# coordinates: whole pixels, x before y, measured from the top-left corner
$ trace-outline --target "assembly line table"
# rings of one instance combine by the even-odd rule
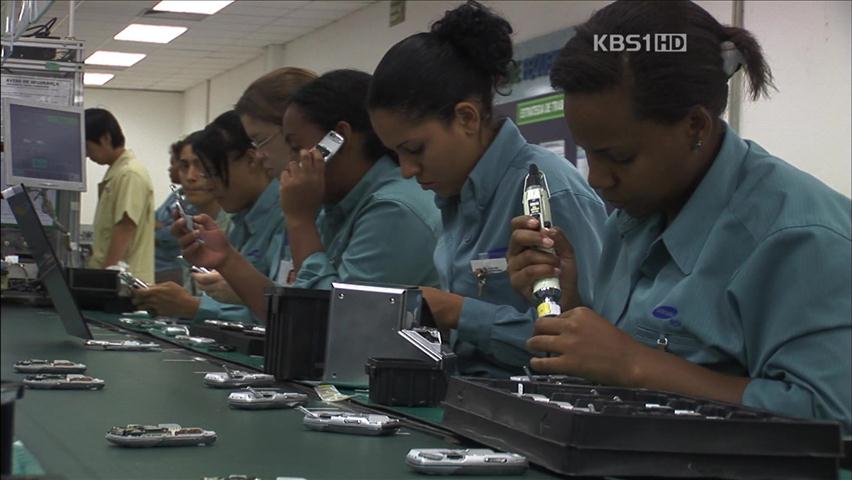
[[[69,391],[27,390],[15,406],[15,435],[33,455],[45,472],[69,479],[201,479],[206,476],[245,474],[262,478],[290,477],[310,479],[381,479],[428,478],[411,471],[403,461],[410,448],[447,448],[476,447],[472,444],[460,446],[449,442],[453,439],[405,424],[398,435],[386,437],[372,437],[310,431],[302,425],[303,413],[291,409],[250,411],[230,409],[226,401],[229,390],[207,388],[202,384],[203,371],[222,371],[221,366],[188,350],[165,344],[163,352],[123,352],[88,350],[80,339],[66,334],[56,313],[51,309],[2,305],[2,379],[22,380],[24,376],[13,371],[15,361],[29,358],[70,360],[87,364],[86,374],[104,379],[107,387],[100,391]],[[185,427],[199,427],[216,431],[218,438],[212,446],[132,449],[110,445],[103,437],[111,426],[131,424],[178,423]],[[131,333],[90,324],[95,339],[123,339]],[[530,469],[524,479],[555,478],[540,470]],[[315,399],[307,407],[329,407]]]

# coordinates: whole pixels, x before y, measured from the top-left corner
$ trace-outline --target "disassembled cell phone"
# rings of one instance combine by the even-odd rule
[[[208,346],[208,351],[219,352],[231,352],[236,350],[236,347],[232,346],[233,345],[219,344],[215,344]]]
[[[184,258],[182,255],[179,255],[176,257],[181,264],[188,268],[194,273],[199,273],[208,274],[213,272],[205,267],[199,267],[192,264],[186,260]]]
[[[538,402],[550,402],[551,400],[546,396],[541,394],[525,393],[516,393],[517,396]]]
[[[202,480],[263,480],[262,478],[254,476],[249,475],[237,474],[232,474],[222,477],[223,476],[210,477],[203,477]]]
[[[224,365],[225,372],[215,372],[207,373],[204,378],[205,385],[215,388],[239,388],[253,386],[266,386],[274,384],[275,380],[274,376],[267,374],[246,372],[238,370],[233,370]]]
[[[278,389],[261,388],[255,389],[248,386],[246,389],[230,393],[228,397],[228,402],[231,407],[238,409],[261,409],[292,408],[307,402],[309,396],[299,393],[282,391]]]
[[[298,408],[306,414],[302,422],[307,428],[319,431],[367,435],[388,435],[395,434],[401,426],[398,419],[385,415],[346,412],[338,410],[331,410],[311,411],[298,406]]]
[[[411,449],[406,456],[406,464],[419,473],[441,475],[521,475],[528,469],[528,462],[525,457],[517,454],[496,452],[490,449]]]
[[[145,282],[137,278],[131,273],[127,271],[120,271],[118,275],[121,283],[133,289],[146,289],[150,286]]]
[[[204,337],[184,335],[178,335],[173,338],[178,341],[188,343],[197,346],[203,346],[215,344],[216,340],[210,338]]]
[[[217,436],[215,432],[195,427],[184,428],[177,424],[142,425],[130,424],[126,426],[116,426],[109,430],[104,438],[110,442],[123,447],[152,447],[208,445],[216,442]]]
[[[54,361],[35,359],[17,361],[14,365],[14,368],[17,372],[26,373],[81,373],[85,371],[87,367],[85,364],[72,362],[68,360],[52,360]]]
[[[138,328],[143,329],[152,328],[156,326],[153,320],[122,317],[119,320],[119,322],[129,327]]]
[[[24,378],[23,383],[28,387],[34,389],[80,390],[97,390],[102,389],[105,385],[104,380],[84,375],[76,374],[38,374]]]
[[[556,384],[571,383],[575,384],[580,383],[588,383],[582,378],[565,375],[558,375],[554,374],[550,375],[543,375],[527,374],[529,375],[511,376],[509,379],[516,382],[528,382],[547,383]]]
[[[136,340],[115,341],[97,340],[86,340],[84,344],[87,348],[116,351],[161,351],[161,347],[157,343],[151,342],[143,342]]]
[[[266,335],[266,331],[265,327],[254,326],[252,327],[246,327],[243,331],[244,334],[255,336],[264,336]]]
[[[322,155],[324,162],[327,162],[334,156],[344,143],[344,138],[336,132],[332,130],[325,135],[315,147]]]
[[[170,186],[171,191],[175,194],[176,199],[175,206],[185,221],[186,223],[186,228],[191,231],[194,227],[192,216],[187,213],[188,208],[187,206],[182,187],[172,184]]]
[[[164,326],[161,330],[164,335],[173,337],[180,336],[189,336],[190,334],[188,327],[180,325],[167,325],[169,326]]]
[[[250,329],[253,327],[237,322],[233,322],[218,320],[204,320],[204,323],[208,325],[215,326],[221,329],[242,332],[248,329]]]

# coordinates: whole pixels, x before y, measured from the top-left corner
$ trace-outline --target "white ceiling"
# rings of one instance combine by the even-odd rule
[[[180,20],[142,17],[142,13],[154,6],[158,1],[121,0],[117,1],[85,0],[77,1],[74,24],[76,38],[85,41],[85,58],[97,50],[106,50],[148,54],[143,60],[128,69],[87,65],[87,71],[115,73],[115,77],[103,87],[111,88],[182,91],[261,55],[263,47],[272,44],[282,44],[321,28],[374,2],[349,0],[326,0],[310,1],[238,0],[211,16],[198,20]],[[188,26],[189,30],[167,45],[113,40],[113,37],[131,23]],[[53,36],[66,36],[68,27],[69,5],[68,0],[57,0],[37,23],[41,23],[53,17],[58,19],[53,31]]]

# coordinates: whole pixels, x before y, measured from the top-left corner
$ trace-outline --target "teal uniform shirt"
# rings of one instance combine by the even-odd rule
[[[581,297],[590,302],[593,276],[597,267],[602,245],[601,231],[607,218],[603,203],[568,160],[539,146],[528,144],[512,121],[506,118],[492,143],[473,169],[458,196],[445,199],[435,198],[442,214],[443,231],[435,251],[434,260],[440,277],[442,289],[465,297],[458,328],[450,338],[457,354],[460,373],[465,375],[506,376],[520,373],[532,354],[526,349],[526,342],[532,335],[536,315],[526,299],[512,288],[504,265],[504,271],[487,275],[481,290],[471,267],[471,260],[505,258],[510,237],[512,218],[523,214],[523,184],[530,164],[535,163],[546,176],[549,188],[553,223],[564,231],[574,247],[578,261],[578,280]]]
[[[317,225],[325,251],[314,253],[304,260],[297,274],[294,286],[300,288],[331,289],[332,282],[359,282],[424,286],[437,286],[438,282],[432,256],[440,229],[440,215],[434,204],[434,194],[421,189],[415,181],[403,179],[398,166],[389,156],[382,156],[349,193],[337,204],[324,206],[317,219]]]
[[[850,367],[852,320],[850,267],[852,263],[852,225],[849,199],[727,129],[719,155],[672,224],[664,229],[661,215],[638,219],[618,210],[609,219],[593,305],[594,310],[642,343],[667,350],[687,360],[722,373],[752,378],[742,397],[743,404],[795,416],[839,420],[851,432],[852,374]]]
[[[280,265],[281,253],[284,247],[284,219],[280,204],[280,182],[273,179],[250,208],[232,215],[229,240],[233,247],[259,271],[271,279],[275,278]],[[258,319],[253,316],[247,307],[219,302],[202,293],[200,306],[193,320],[217,319],[245,323],[264,323],[266,319]]]

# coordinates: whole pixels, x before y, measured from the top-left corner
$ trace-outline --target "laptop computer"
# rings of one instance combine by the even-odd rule
[[[27,188],[22,184],[10,187],[2,191],[3,198],[7,200],[38,267],[38,279],[46,287],[55,309],[60,317],[68,334],[85,339],[93,338],[88,326],[77,305],[68,285],[61,265],[50,243],[34,207]]]

